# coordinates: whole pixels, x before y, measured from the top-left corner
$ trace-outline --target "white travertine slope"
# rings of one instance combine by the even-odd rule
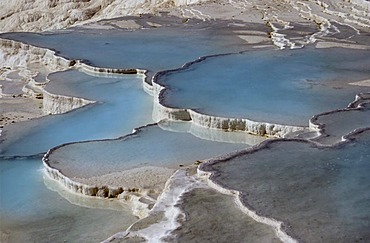
[[[34,1],[26,0],[16,0],[8,1],[2,0],[0,3],[0,32],[21,31],[42,31],[47,30],[60,29],[75,25],[96,21],[104,19],[143,13],[155,13],[160,8],[174,7],[179,6],[203,2],[206,0],[38,0]]]

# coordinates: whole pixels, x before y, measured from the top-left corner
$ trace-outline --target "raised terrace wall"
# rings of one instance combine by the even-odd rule
[[[95,101],[88,100],[83,98],[76,97],[72,97],[61,95],[53,94],[45,90],[43,92],[43,112],[46,114],[61,114],[84,106],[90,104],[95,103]]]
[[[244,118],[230,118],[213,116],[200,113],[191,109],[179,108],[172,108],[161,104],[161,100],[167,88],[157,82],[159,77],[166,72],[161,72],[153,77],[152,84],[153,88],[152,93],[154,97],[153,120],[159,121],[164,119],[173,120],[192,121],[196,125],[203,127],[228,131],[243,131],[262,136],[279,137],[283,137],[288,133],[300,131],[305,129],[305,127],[297,126],[284,125],[262,122],[251,121],[251,120]],[[179,69],[182,69],[194,62],[191,62]],[[206,57],[196,60],[195,62],[206,59]]]
[[[296,126],[284,125],[262,122],[258,122],[252,121],[248,119],[242,118],[231,118],[219,117],[210,115],[202,114],[196,111],[189,109],[183,109],[167,107],[158,102],[154,101],[153,119],[157,121],[166,119],[171,120],[192,121],[196,125],[207,128],[223,130],[224,131],[243,131],[254,134],[262,136],[283,137],[289,133],[294,132],[300,131],[305,129],[305,127]]]
[[[3,61],[2,65],[7,66],[25,66],[33,61],[36,62],[40,62],[48,65],[51,70],[60,70],[65,69],[71,66],[73,62],[62,57],[57,56],[54,51],[45,48],[41,48],[26,44],[17,41],[2,39],[0,37],[0,46],[3,53]]]
[[[257,122],[253,121],[243,118],[227,118],[208,115],[201,114],[195,111],[190,110],[190,115],[193,122],[198,125],[204,127],[216,129],[220,129],[226,131],[245,131],[254,134],[262,136],[283,137],[289,133],[299,131],[304,129],[304,127],[284,125],[275,124],[263,122]]]
[[[51,71],[65,70],[72,67],[81,69],[83,71],[94,74],[118,75],[125,74],[135,74],[144,76],[146,71],[141,69],[121,69],[111,68],[95,67],[84,63],[78,60],[69,60],[63,57],[58,56],[54,51],[44,48],[37,47],[12,40],[0,39],[0,45],[2,52],[3,66],[20,66],[25,67],[32,62],[40,62],[48,66]],[[53,94],[44,89],[44,85],[49,82],[48,78],[45,83],[37,84],[31,76],[29,79],[30,83],[24,87],[36,87],[36,89],[26,90],[24,91],[32,93],[33,90],[38,90],[37,92],[42,93],[43,99],[43,110],[44,114],[61,114],[96,102],[87,99],[62,95]],[[38,94],[31,94],[36,97]]]
[[[133,69],[135,68],[129,69],[124,69],[112,68],[96,67],[83,63],[84,62],[77,61],[77,67],[83,69],[84,71],[96,73],[116,74],[141,74],[141,75],[145,74],[145,70],[139,69]]]

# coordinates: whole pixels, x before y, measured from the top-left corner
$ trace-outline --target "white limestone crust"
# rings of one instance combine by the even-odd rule
[[[161,8],[175,7],[203,2],[205,0],[93,0],[87,1],[65,0],[51,0],[47,1],[43,0],[30,1],[26,0],[16,0],[12,1],[0,1],[0,32],[19,31],[40,31],[62,29],[67,27],[85,24],[95,22],[104,19],[109,19],[123,16],[147,13],[155,13]]]
[[[73,97],[61,95],[53,94],[45,90],[43,92],[43,110],[44,114],[62,114],[70,111],[84,106],[87,105],[95,103],[95,101],[77,97]]]

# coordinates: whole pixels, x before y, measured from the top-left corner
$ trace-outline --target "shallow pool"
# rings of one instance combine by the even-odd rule
[[[295,141],[274,141],[260,150],[243,154],[214,164],[205,169],[218,172],[212,180],[228,188],[242,192],[241,198],[243,202],[262,216],[270,217],[284,222],[284,229],[292,236],[297,239],[301,239],[308,242],[352,242],[361,241],[369,238],[370,196],[370,178],[368,174],[370,167],[370,155],[369,151],[370,139],[369,130],[357,136],[355,141],[331,148],[327,147],[318,147],[311,143]]]
[[[313,115],[327,111],[346,107],[354,99],[356,94],[370,89],[365,87],[361,88],[347,85],[351,81],[370,79],[370,51],[345,50],[336,48],[319,50],[308,48],[296,50],[282,51],[248,51],[241,54],[227,55],[208,58],[203,61],[192,64],[188,68],[166,73],[159,78],[158,82],[169,89],[163,94],[163,104],[170,107],[195,109],[201,113],[220,117],[245,118],[255,121],[261,121],[279,124],[308,126],[308,121]]]
[[[6,140],[0,144],[0,155],[4,155],[8,156],[19,155],[23,156],[44,153],[51,148],[64,143],[78,141],[108,138],[115,138],[130,133],[135,128],[152,122],[152,98],[142,90],[142,78],[136,75],[130,76],[123,76],[119,78],[107,78],[91,76],[76,70],[65,71],[51,75],[51,79],[50,88],[45,87],[55,93],[68,94],[86,98],[99,102],[85,107],[65,114],[49,116],[11,126],[5,130]]]

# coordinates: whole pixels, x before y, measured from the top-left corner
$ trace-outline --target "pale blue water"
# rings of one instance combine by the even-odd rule
[[[226,187],[243,192],[243,199],[245,203],[262,215],[275,218],[286,223],[289,235],[307,242],[366,242],[370,237],[370,178],[368,174],[370,167],[370,130],[358,136],[356,141],[335,148],[316,148],[310,143],[287,141],[275,142],[265,148],[253,153],[238,156],[211,166],[218,174],[212,179]]]
[[[144,166],[152,166],[177,168],[181,165],[190,165],[198,160],[202,160],[228,153],[240,149],[248,147],[246,144],[239,144],[216,142],[200,139],[188,133],[165,131],[156,125],[142,128],[136,135],[135,135],[116,140],[101,141],[70,144],[53,151],[49,158],[49,164],[56,168],[69,177],[86,178],[93,176],[98,176],[110,173],[114,171],[121,171]],[[89,169],[85,170],[88,165]]]
[[[55,93],[52,82],[56,82],[55,86],[62,90],[68,90],[68,93],[78,96],[98,101],[98,103],[61,115],[49,116],[10,127],[4,132],[8,134],[6,142],[0,143],[0,155],[31,155],[44,152],[53,147],[68,142],[118,137],[132,132],[133,128],[141,126],[152,122],[152,98],[142,90],[142,78],[134,76],[123,76],[120,78],[108,78],[94,77],[74,70],[64,72],[55,74],[51,76],[52,81],[50,89]]]
[[[62,90],[62,94],[74,95],[98,101],[98,103],[66,114],[46,117],[7,128],[4,133],[8,139],[0,144],[1,156],[30,155],[45,152],[52,147],[67,142],[117,137],[131,132],[133,128],[150,123],[152,111],[152,97],[148,96],[142,89],[140,79],[133,76],[114,79],[91,77],[76,71],[68,71],[63,73],[58,73],[51,76],[55,85],[48,85],[47,90],[51,91]],[[206,36],[204,32],[191,31],[177,32],[164,30],[155,32],[148,30],[134,32],[118,31],[110,31],[108,35],[104,33],[86,33],[78,32],[40,35],[36,34],[9,34],[9,36],[17,36],[39,46],[45,46],[58,50],[62,56],[66,56],[72,59],[84,59],[94,65],[106,67],[129,68],[133,67],[157,70],[177,67],[202,55],[210,54],[221,49],[230,51],[242,47],[237,45],[240,40],[230,37],[225,45],[221,39],[217,42],[213,36]],[[41,183],[41,174],[35,171],[42,165],[40,160],[25,159],[21,165],[17,160],[2,161],[2,166],[5,166],[2,187],[2,204],[1,219],[11,219],[7,225],[2,224],[1,231],[10,231],[14,241],[24,241],[77,240],[98,241],[113,233],[114,229],[124,230],[128,225],[119,223],[111,216],[108,225],[103,214],[91,214],[90,219],[82,216],[84,209],[78,209],[72,210],[68,203],[53,205],[55,200],[64,200],[59,197],[53,198],[56,194],[48,191]],[[11,184],[23,193],[10,194]],[[99,222],[104,221],[109,229],[99,226]],[[84,227],[80,227],[72,222],[77,219]],[[23,205],[20,211],[16,205]],[[91,234],[90,238],[85,238],[86,234]],[[61,214],[55,217],[53,212]],[[101,236],[93,238],[96,233]],[[35,203],[25,203],[29,200]],[[44,216],[51,215],[51,219]],[[215,40],[214,44],[209,40]],[[50,229],[56,231],[51,233]]]
[[[58,51],[60,55],[72,59],[81,59],[86,60],[94,66],[117,68],[143,68],[152,71],[177,68],[185,63],[202,56],[218,53],[238,51],[246,49],[243,42],[235,36],[223,35],[219,32],[215,32],[206,28],[202,29],[190,28],[180,28],[174,29],[168,28],[152,29],[154,28],[131,31],[120,30],[76,31],[69,31],[39,34],[37,33],[9,33],[1,34],[0,38],[5,38],[17,40],[38,46],[53,49]]]
[[[370,79],[370,51],[364,51],[333,49],[314,50],[309,48],[299,50],[283,51],[250,51],[240,54],[209,58],[202,62],[194,64],[188,69],[169,73],[159,79],[159,83],[166,85],[169,89],[164,95],[163,104],[171,107],[188,108],[196,109],[202,113],[224,117],[248,118],[255,121],[266,121],[280,124],[299,125],[307,126],[309,119],[314,115],[322,112],[345,107],[354,99],[356,94],[362,91],[370,90],[369,88],[349,87],[346,82]]]
[[[98,103],[63,115],[51,116],[7,127],[5,131],[6,141],[0,143],[1,231],[15,233],[15,242],[72,240],[100,241],[116,230],[124,230],[132,218],[129,212],[125,223],[118,223],[125,215],[93,209],[89,210],[71,205],[57,194],[46,189],[42,182],[40,171],[41,159],[6,159],[1,156],[31,155],[45,152],[52,147],[68,142],[118,137],[130,133],[133,128],[152,122],[152,98],[142,90],[140,77],[124,76],[115,79],[89,76],[74,70],[52,75],[53,83],[46,88],[51,91],[72,94],[99,101]],[[161,80],[173,89],[165,98],[169,105],[198,109],[206,113],[259,119],[285,123],[306,125],[312,115],[333,109],[345,107],[353,99],[355,94],[369,88],[347,87],[344,81],[355,81],[369,78],[369,51],[354,51],[346,52],[339,49],[321,50],[304,49],[292,51],[258,51],[235,55],[213,58],[192,66],[187,71],[169,75],[167,80]],[[367,133],[357,142],[333,149],[317,149],[301,143],[283,142],[267,150],[255,153],[251,161],[237,158],[234,164],[228,162],[219,167],[222,182],[232,187],[249,192],[248,203],[264,214],[283,220],[292,226],[293,236],[315,242],[334,240],[346,242],[369,239],[369,197],[368,160],[369,134]],[[61,55],[74,59],[84,59],[96,66],[127,68],[143,68],[153,71],[176,68],[203,55],[243,50],[240,40],[234,37],[219,36],[206,29],[186,29],[179,31],[160,29],[129,32],[121,30],[77,31],[38,34],[32,33],[13,33],[0,35],[1,37],[18,39],[36,45],[57,49]],[[249,146],[229,143],[216,143],[198,139],[187,133],[175,133],[152,127],[140,135],[123,140],[74,144],[60,150],[62,159],[68,156],[79,159],[73,166],[94,164],[95,172],[99,169],[105,173],[113,169],[126,169],[141,165],[177,166]],[[213,136],[193,130],[195,134],[209,138]],[[127,159],[121,164],[117,164],[117,157]],[[346,126],[352,121],[349,117],[345,119]]]
[[[51,82],[46,89],[55,92],[74,95],[100,101],[96,104],[62,115],[50,116],[32,121],[21,123],[6,129],[7,139],[0,144],[2,151],[2,156],[31,155],[45,152],[52,147],[66,142],[115,137],[130,133],[134,128],[151,122],[152,106],[152,98],[143,91],[141,85],[142,79],[134,76],[123,76],[119,78],[111,78],[93,77],[74,70],[52,74]],[[34,159],[30,157],[19,160],[15,159],[5,160],[3,156],[0,161],[1,171],[1,201],[0,216],[2,223],[0,228],[2,232],[9,233],[11,242],[29,241],[46,242],[64,240],[100,241],[115,233],[126,229],[135,219],[130,212],[125,211],[119,214],[105,210],[87,209],[74,206],[57,194],[46,189],[41,175],[41,157]],[[216,153],[228,152],[246,146],[235,144],[219,144],[198,139],[189,134],[180,137],[177,133],[163,131],[169,138],[158,144],[158,138],[164,136],[158,127],[149,139],[143,143],[148,147],[153,146],[151,153],[144,153],[146,148],[135,143],[129,148],[146,157],[146,162],[150,162],[151,156],[157,152],[162,151],[158,156],[164,157],[165,162],[159,165],[177,164],[187,162],[192,163],[197,158],[201,159],[210,157]],[[180,151],[177,143],[181,138],[186,145]],[[173,160],[173,156],[178,150],[177,159]],[[188,154],[191,158],[186,160],[182,158]],[[192,149],[197,149],[198,153],[192,154]],[[99,155],[101,151],[100,147],[95,151]],[[138,152],[137,148],[145,149]],[[135,166],[132,162],[129,166]],[[94,220],[94,224],[89,223]]]
[[[29,155],[44,153],[49,149],[62,143],[85,140],[117,137],[132,132],[132,128],[151,122],[152,104],[152,98],[142,90],[142,79],[135,76],[123,76],[119,78],[106,78],[94,77],[72,70],[50,76],[55,85],[49,85],[48,89],[53,90],[57,86],[63,92],[99,101],[98,103],[63,115],[50,116],[27,122],[20,123],[5,130],[7,140],[0,143],[1,156]],[[1,225],[0,230],[10,235],[9,242],[58,242],[69,241],[98,242],[107,238],[113,234],[126,229],[130,225],[137,220],[128,208],[122,208],[120,212],[110,210],[90,209],[73,205],[55,192],[50,191],[45,187],[40,169],[42,167],[41,156],[37,159],[25,158],[21,160],[13,159],[6,160],[0,157],[0,195],[1,200],[0,215]]]
[[[115,210],[81,207],[72,204],[55,192],[50,190],[45,187],[43,177],[41,170],[41,158],[30,159],[8,160],[0,159],[0,228],[1,232],[10,235],[9,242],[62,242],[66,241],[71,242],[79,241],[88,242],[98,242],[104,240],[116,232],[124,230],[138,219],[132,215],[130,208],[121,205],[120,211]]]

